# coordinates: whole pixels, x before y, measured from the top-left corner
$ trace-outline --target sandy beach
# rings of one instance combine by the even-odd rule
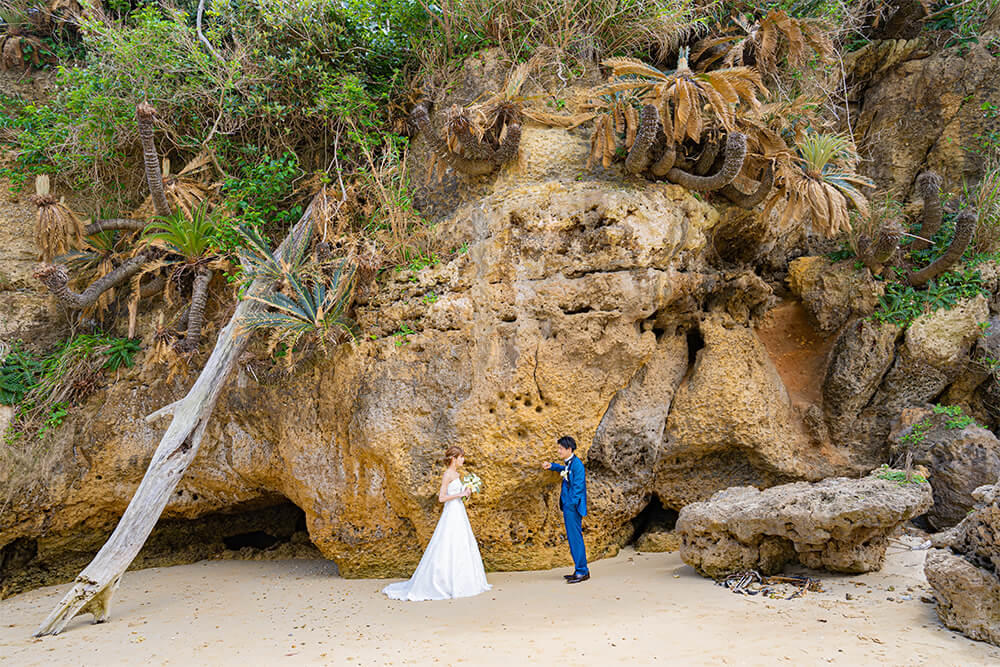
[[[379,591],[386,581],[341,579],[326,561],[206,561],[190,565],[130,572],[124,577],[110,623],[91,625],[89,616],[76,618],[61,636],[33,639],[29,635],[68,588],[64,585],[31,591],[0,602],[0,663],[15,665],[69,665],[476,664],[480,665],[555,664],[605,665],[625,662],[695,665],[841,664],[850,665],[1000,665],[1000,648],[968,639],[940,625],[932,605],[920,599],[930,593],[922,574],[923,551],[910,551],[911,537],[892,546],[883,571],[861,576],[822,575],[824,590],[791,601],[739,595],[700,577],[673,554],[640,554],[627,548],[616,558],[593,563],[591,581],[572,586],[562,584],[562,571],[489,574],[493,590],[475,598],[441,602],[406,603],[387,600]]]

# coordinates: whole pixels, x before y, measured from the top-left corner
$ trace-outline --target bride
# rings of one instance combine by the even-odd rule
[[[444,455],[448,466],[444,472],[438,498],[444,507],[432,537],[414,573],[408,581],[391,584],[382,591],[392,599],[416,601],[467,597],[477,595],[491,588],[487,581],[478,546],[467,515],[463,500],[471,494],[470,489],[463,489],[457,469],[464,464],[464,453],[460,447],[451,446]]]

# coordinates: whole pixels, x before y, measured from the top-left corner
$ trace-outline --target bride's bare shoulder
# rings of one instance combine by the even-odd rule
[[[457,471],[452,470],[449,468],[444,471],[442,478],[443,482],[448,483],[455,479],[459,477]]]

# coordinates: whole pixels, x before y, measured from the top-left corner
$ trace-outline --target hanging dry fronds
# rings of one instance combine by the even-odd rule
[[[681,50],[676,71],[663,72],[640,61],[629,58],[614,58],[603,61],[604,65],[611,68],[611,78],[608,83],[594,89],[594,95],[606,95],[631,89],[640,95],[644,103],[652,104],[659,110],[661,125],[672,130],[668,137],[678,144],[688,138],[699,143],[703,132],[715,119],[726,131],[736,131],[737,106],[742,105],[753,113],[758,112],[760,107],[758,96],[767,93],[758,73],[748,67],[737,67],[709,72],[695,73],[689,68],[686,48]],[[705,108],[712,112],[711,116],[705,117]]]
[[[37,207],[35,234],[35,242],[40,251],[40,260],[50,264],[54,258],[82,245],[84,225],[80,219],[61,199],[57,200],[50,192],[50,178],[46,175],[41,175],[36,178],[36,194],[30,199]]]
[[[741,17],[734,18],[735,25],[725,31],[723,35],[703,39],[694,45],[692,61],[697,63],[699,70],[704,71],[717,64],[724,67],[755,66],[761,74],[775,75],[783,58],[792,67],[800,67],[813,54],[822,61],[828,60],[834,52],[833,43],[829,36],[829,27],[821,20],[809,18],[793,18],[783,10],[772,10],[763,18],[751,23]]]

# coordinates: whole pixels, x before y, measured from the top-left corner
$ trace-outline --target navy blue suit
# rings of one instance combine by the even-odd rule
[[[566,465],[559,463],[551,463],[550,469],[559,472],[568,469],[569,473],[563,480],[560,495],[560,507],[563,512],[566,531],[569,544],[575,567],[575,574],[579,576],[589,575],[585,547],[582,534],[582,517],[587,515],[585,468],[581,460],[574,455],[569,460]]]

